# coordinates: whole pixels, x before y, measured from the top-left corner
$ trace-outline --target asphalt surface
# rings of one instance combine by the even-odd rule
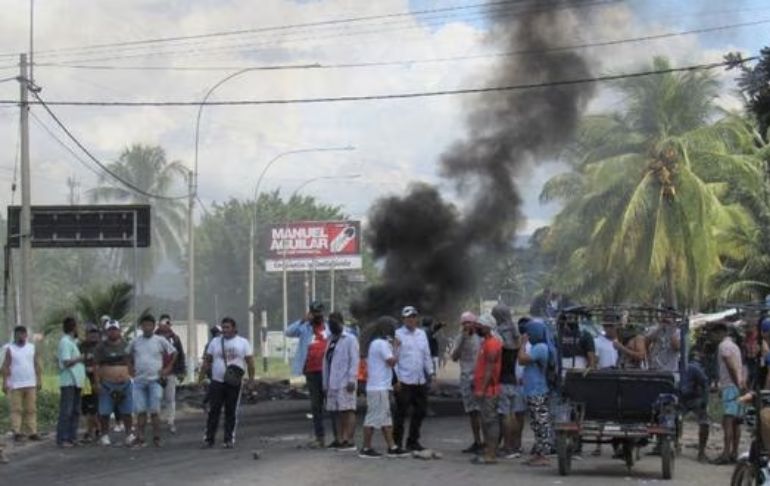
[[[659,457],[645,457],[629,472],[623,463],[609,458],[609,447],[605,446],[605,455],[599,458],[589,457],[573,463],[573,474],[563,478],[557,474],[555,457],[551,468],[535,468],[524,465],[521,460],[503,460],[498,465],[476,466],[469,464],[470,456],[458,452],[470,442],[467,421],[459,412],[459,402],[447,400],[433,400],[436,417],[426,418],[423,429],[423,444],[444,454],[441,460],[424,461],[416,459],[359,459],[355,453],[303,448],[310,438],[311,422],[307,417],[308,401],[269,402],[243,408],[237,431],[237,447],[231,451],[220,448],[200,450],[204,417],[201,411],[191,411],[178,422],[178,435],[172,436],[166,434],[164,448],[127,449],[123,447],[84,446],[66,450],[58,449],[51,442],[11,448],[11,463],[0,467],[0,486],[68,485],[88,486],[223,485],[252,485],[256,484],[297,486],[304,485],[411,485],[438,484],[445,486],[476,484],[515,484],[519,486],[555,484],[575,485],[660,484],[673,485],[728,485],[731,467],[702,465],[694,461],[695,451],[687,447],[677,459],[673,481],[662,481]],[[382,438],[377,434],[374,446],[382,451],[384,447]],[[525,436],[525,446],[532,443],[529,429]],[[711,442],[716,444],[722,437],[716,432]],[[252,453],[259,450],[260,458],[255,460]],[[585,449],[589,452],[593,446],[586,444]]]

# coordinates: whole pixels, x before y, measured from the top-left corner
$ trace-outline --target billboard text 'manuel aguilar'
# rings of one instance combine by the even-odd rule
[[[269,227],[265,243],[267,253],[266,264],[266,272],[282,272],[285,263],[287,271],[328,270],[357,270],[362,269],[360,221],[342,221],[322,222],[304,221],[284,224],[274,224]]]

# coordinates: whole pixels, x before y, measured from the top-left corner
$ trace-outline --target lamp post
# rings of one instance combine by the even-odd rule
[[[283,152],[275,156],[265,165],[258,178],[255,187],[253,197],[253,210],[250,221],[248,287],[247,296],[248,322],[249,334],[253,347],[255,343],[254,317],[257,310],[252,308],[256,301],[255,288],[255,260],[257,224],[257,207],[260,188],[265,175],[270,167],[279,160],[286,156],[310,153],[326,152],[347,151],[355,150],[355,147],[349,146],[343,146],[339,147],[319,147],[291,150]]]
[[[283,69],[288,66],[266,66],[264,67],[251,67],[238,70],[226,76],[215,83],[208,89],[198,106],[195,128],[194,143],[194,164],[189,176],[188,221],[188,320],[187,326],[188,372],[188,379],[193,380],[197,354],[197,332],[195,328],[195,291],[194,287],[195,275],[194,230],[193,218],[195,201],[197,197],[197,184],[199,153],[200,125],[203,109],[211,95],[220,87],[229,81],[246,73],[254,71],[265,71]],[[318,68],[319,64],[309,64],[307,65],[290,66],[294,68]]]
[[[282,282],[283,304],[283,361],[288,364],[288,354],[286,332],[288,325],[288,300],[287,277],[287,245],[282,241],[283,250],[282,261]],[[360,174],[351,174],[353,175],[331,176],[321,176],[308,179],[301,184],[293,191],[289,200],[290,201],[298,194],[301,189],[312,183],[322,180],[354,179],[360,177]],[[284,223],[286,229],[289,223],[288,204],[284,217]]]

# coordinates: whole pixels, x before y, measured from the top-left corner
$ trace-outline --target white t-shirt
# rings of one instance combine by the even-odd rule
[[[242,337],[237,335],[230,339],[226,339],[222,336],[212,339],[209,344],[206,353],[212,356],[213,360],[212,365],[212,380],[223,383],[226,368],[225,361],[222,354],[222,342],[224,338],[224,347],[227,358],[227,365],[235,365],[246,371],[246,365],[245,358],[253,355],[252,349],[249,341]]]
[[[11,357],[10,376],[8,382],[8,386],[12,389],[30,388],[37,386],[37,380],[35,370],[35,345],[27,341],[24,346],[19,347],[16,343],[9,344],[6,348],[6,352],[10,352]]]
[[[370,345],[367,360],[367,383],[366,387],[367,391],[377,391],[390,390],[392,387],[392,381],[393,371],[386,361],[394,357],[392,347],[390,343],[384,339],[379,338],[372,341]]]
[[[597,358],[597,368],[600,369],[612,368],[617,366],[619,355],[611,340],[604,336],[599,336],[594,339],[596,356]]]

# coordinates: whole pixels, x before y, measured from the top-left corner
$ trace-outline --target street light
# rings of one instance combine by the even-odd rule
[[[197,334],[194,317],[195,305],[194,272],[195,268],[194,239],[194,227],[193,216],[195,200],[197,196],[197,185],[198,169],[200,125],[203,109],[211,95],[220,87],[229,81],[246,73],[255,71],[283,69],[287,67],[298,68],[319,68],[319,64],[307,64],[309,65],[251,67],[238,70],[224,77],[211,86],[206,92],[199,105],[196,119],[194,143],[194,165],[189,177],[188,224],[188,321],[187,329],[188,335],[187,343],[188,351],[188,377],[191,382],[194,378],[194,370],[197,353]]]
[[[249,261],[247,303],[248,315],[248,323],[249,335],[254,347],[255,341],[254,316],[256,309],[252,309],[252,305],[256,302],[255,287],[255,254],[257,222],[257,208],[259,192],[263,179],[269,168],[276,162],[282,158],[291,155],[322,152],[345,151],[353,151],[356,147],[348,146],[343,147],[320,147],[290,150],[279,154],[274,157],[265,165],[258,178],[255,186],[253,198],[253,211],[250,220]]]
[[[287,246],[285,241],[281,243],[283,247],[282,276],[283,308],[283,356],[284,362],[288,363],[288,355],[286,331],[288,324],[288,307],[287,274],[287,266],[286,262],[287,252]],[[351,174],[353,175],[331,176],[321,176],[308,179],[298,186],[292,193],[289,199],[290,202],[298,193],[301,189],[312,183],[322,180],[331,180],[354,179],[359,178],[361,174]],[[288,215],[289,206],[287,200],[286,210],[284,216],[284,228],[288,229]]]

